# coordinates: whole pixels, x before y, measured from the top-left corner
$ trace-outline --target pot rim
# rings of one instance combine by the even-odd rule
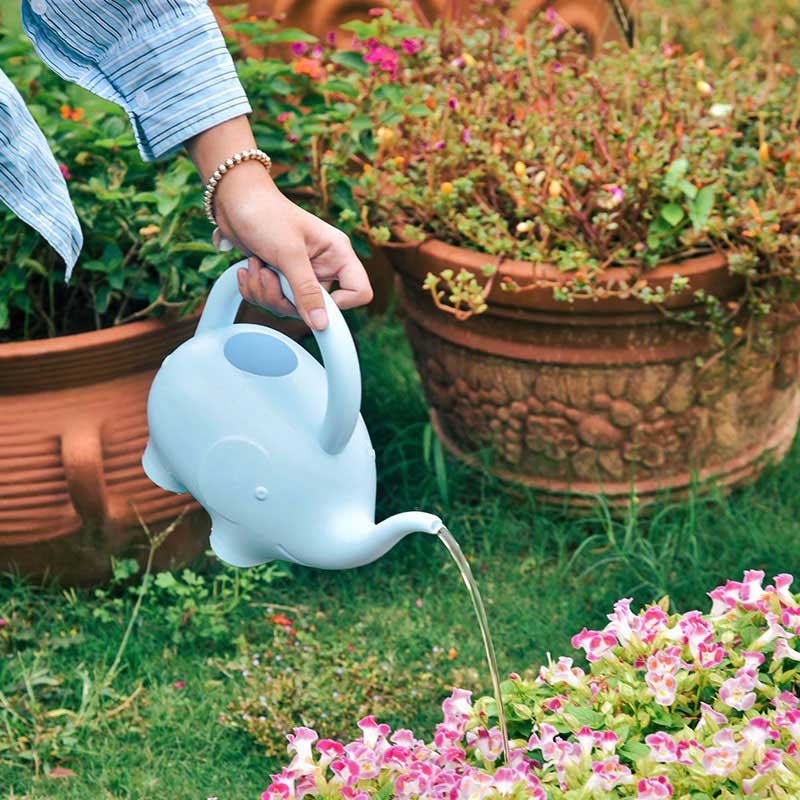
[[[526,262],[488,255],[476,250],[450,244],[440,239],[430,238],[418,243],[404,242],[390,244],[385,249],[394,266],[404,275],[419,280],[431,272],[447,267],[463,268],[479,273],[487,263],[496,265],[499,277],[509,277],[522,286],[534,279],[565,283],[575,273],[563,272],[551,264]],[[664,306],[671,309],[684,308],[695,305],[694,292],[699,289],[711,290],[718,296],[726,298],[741,294],[744,284],[742,277],[730,273],[727,254],[720,250],[653,267],[641,276],[628,267],[612,267],[603,271],[605,285],[617,285],[626,279],[629,284],[641,277],[651,286],[667,290],[676,274],[689,279],[690,283],[688,290],[666,300]],[[603,314],[635,314],[649,316],[659,315],[658,309],[646,305],[635,297],[626,298],[610,297],[599,299],[578,298],[573,302],[568,303],[554,299],[552,287],[536,287],[517,292],[504,290],[497,281],[486,299],[492,316],[492,308],[554,312],[558,317],[563,315],[596,317]],[[412,251],[417,258],[407,258]]]
[[[36,340],[0,344],[0,398],[4,396],[63,390],[102,383],[139,372],[158,369],[166,355],[191,336],[199,316],[197,312],[179,317],[174,314],[127,323],[105,329]]]
[[[166,315],[160,318],[148,318],[91,331],[61,335],[53,337],[0,343],[0,364],[5,360],[27,357],[50,356],[61,353],[90,350],[111,345],[151,333],[160,331],[175,324],[191,319],[196,320],[196,314],[187,314],[182,317]]]

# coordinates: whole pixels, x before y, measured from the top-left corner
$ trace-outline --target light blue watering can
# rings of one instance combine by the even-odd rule
[[[314,333],[324,361],[324,367],[297,343],[275,330],[252,324],[233,324],[242,299],[236,273],[246,262],[229,267],[212,288],[194,336],[166,358],[154,380],[148,400],[149,440],[141,462],[148,477],[165,490],[193,495],[212,516],[211,548],[223,561],[238,567],[247,567],[277,559],[325,569],[353,568],[376,560],[407,534],[415,532],[439,533],[441,519],[423,512],[403,512],[376,525],[374,521],[376,486],[375,454],[360,412],[361,378],[354,342],[342,314],[328,294],[323,292],[330,325],[323,331]],[[280,275],[284,295],[294,301],[288,282]]]

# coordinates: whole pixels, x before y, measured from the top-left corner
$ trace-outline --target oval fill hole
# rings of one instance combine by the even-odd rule
[[[228,339],[224,348],[224,356],[234,367],[254,375],[269,377],[281,377],[289,374],[297,367],[298,359],[293,350],[279,339],[269,334],[249,332],[237,334]]]

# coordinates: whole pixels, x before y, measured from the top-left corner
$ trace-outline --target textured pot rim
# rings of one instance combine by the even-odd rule
[[[181,318],[175,317],[151,318],[86,332],[62,335],[48,338],[0,343],[0,366],[5,361],[14,359],[47,356],[63,353],[74,353],[80,351],[88,351],[106,347],[152,333],[156,333],[180,323],[191,319],[196,322],[197,317],[194,313]]]
[[[496,265],[500,276],[511,278],[522,286],[533,278],[564,283],[572,276],[547,263],[534,264],[510,259],[502,259],[470,249],[450,244],[440,239],[431,238],[419,243],[401,243],[385,248],[394,266],[406,276],[422,281],[435,263],[439,269],[449,266],[479,272],[487,263]],[[693,290],[713,287],[716,294],[729,298],[742,291],[743,279],[730,273],[727,254],[717,251],[658,266],[646,272],[646,279],[650,286],[668,288],[676,274],[689,279],[691,290],[668,300],[665,304],[668,308],[685,308],[694,304]],[[539,287],[519,292],[504,291],[497,281],[488,296],[490,316],[493,308],[540,310],[563,315],[642,314],[653,316],[660,313],[635,298],[605,298],[597,301],[580,300],[570,303],[554,300],[551,287]],[[606,284],[633,280],[634,270],[626,267],[613,267],[604,271]]]
[[[24,394],[75,388],[105,382],[131,374],[158,368],[166,354],[190,337],[199,317],[199,312],[179,317],[175,314],[132,322],[100,330],[21,342],[0,343],[0,396]]]

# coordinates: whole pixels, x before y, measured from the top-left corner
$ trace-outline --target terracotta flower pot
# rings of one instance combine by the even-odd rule
[[[497,476],[543,490],[545,499],[583,505],[594,502],[585,495],[605,494],[613,504],[626,504],[633,487],[642,501],[665,489],[685,492],[696,479],[731,486],[753,479],[768,458],[781,459],[793,441],[800,412],[800,344],[796,327],[781,336],[772,357],[755,356],[738,371],[717,364],[704,370],[695,359],[710,352],[708,333],[666,319],[661,313],[634,300],[611,299],[570,305],[553,300],[551,288],[509,294],[496,288],[489,299],[489,312],[462,322],[437,309],[421,286],[426,274],[448,268],[477,270],[493,260],[477,253],[432,240],[420,246],[387,249],[399,276],[398,284],[408,332],[438,435],[452,452],[479,465],[488,454],[490,470]],[[651,283],[667,286],[676,272],[688,277],[693,288],[707,288],[722,297],[738,295],[741,287],[729,273],[724,256],[710,255],[657,269],[650,277]],[[531,266],[507,261],[499,269],[522,284],[530,282]],[[559,279],[558,270],[539,266],[538,277]]]
[[[368,17],[369,9],[387,4],[384,0],[249,0],[248,11],[252,14],[267,16],[282,15],[287,27],[298,27],[323,39],[328,32],[338,31],[343,23],[353,19]],[[553,7],[566,23],[584,33],[593,49],[606,41],[618,41],[622,36],[611,5],[612,0],[519,0],[512,13],[512,21],[523,25],[545,8]],[[448,6],[447,0],[419,0],[419,6],[428,19],[434,19],[445,11]],[[339,42],[347,46],[353,35],[340,31]],[[212,6],[236,5],[235,0],[217,0]],[[259,55],[258,49],[243,43],[249,55]],[[625,10],[631,6],[628,0],[616,0]]]
[[[206,515],[191,498],[164,492],[149,481],[139,465],[147,436],[146,401],[151,381],[164,356],[192,335],[198,318],[191,317],[181,320],[145,320],[106,330],[45,340],[0,344],[0,570],[18,569],[23,575],[56,576],[65,584],[93,584],[110,576],[110,556],[146,556],[146,540],[135,510],[158,531],[188,509],[186,517],[158,553],[158,569],[193,560],[207,548],[209,524]],[[297,334],[297,328],[289,324],[287,332]]]

